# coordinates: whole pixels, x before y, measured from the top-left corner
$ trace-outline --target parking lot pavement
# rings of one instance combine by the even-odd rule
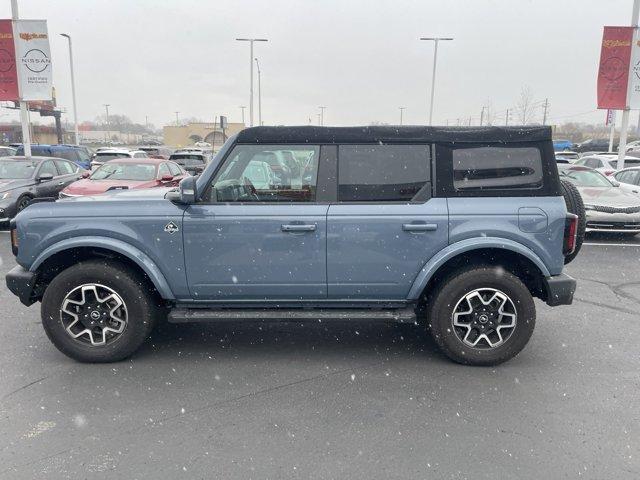
[[[640,396],[640,317],[637,313],[640,300],[640,239],[611,239],[594,237],[566,271],[580,279],[574,305],[551,309],[538,301],[538,326],[525,352],[498,368],[473,368],[453,364],[443,358],[419,328],[357,322],[325,325],[234,323],[163,328],[131,360],[111,365],[81,365],[61,355],[47,340],[40,324],[38,305],[26,309],[2,285],[0,294],[0,478],[334,478],[640,478]],[[14,265],[6,235],[0,234],[0,274]]]

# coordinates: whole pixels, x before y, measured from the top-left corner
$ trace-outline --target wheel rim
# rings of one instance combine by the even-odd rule
[[[30,200],[26,198],[21,200],[18,206],[18,211],[21,211],[29,205],[30,201]]]
[[[74,339],[91,346],[102,346],[116,341],[124,331],[128,322],[128,315],[126,306],[121,296],[112,289],[103,285],[91,283],[81,285],[73,289],[64,297],[60,312],[61,320],[66,332]]]
[[[504,292],[491,288],[480,288],[472,291],[463,296],[457,303],[452,313],[452,325],[457,338],[466,346],[478,349],[487,349],[496,348],[504,344],[511,336],[515,330],[517,322],[517,313],[514,303]]]

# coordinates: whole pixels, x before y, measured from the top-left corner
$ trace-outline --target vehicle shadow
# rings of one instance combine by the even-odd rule
[[[294,360],[299,356],[338,357],[404,357],[411,358],[418,357],[446,361],[439,351],[423,325],[357,321],[305,322],[267,322],[239,320],[175,325],[166,323],[159,326],[135,356],[136,360],[147,357],[184,355],[189,356],[242,357],[255,359],[268,357],[272,359],[281,358]]]

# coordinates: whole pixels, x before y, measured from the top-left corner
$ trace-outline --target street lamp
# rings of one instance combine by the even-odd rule
[[[110,104],[104,104],[105,109],[106,113],[106,121],[107,129],[105,142],[111,139],[109,137],[110,133],[109,114],[109,108]]]
[[[320,110],[320,125],[323,126],[324,126],[324,110],[328,107],[324,106],[320,106],[318,107]]]
[[[432,125],[434,98],[435,88],[436,68],[438,45],[440,41],[450,41],[454,39],[451,37],[421,37],[420,40],[425,41],[434,41],[434,52],[433,67],[432,80],[430,100],[429,117],[429,125]]]
[[[174,112],[176,116],[176,126],[179,126],[179,113],[181,112],[177,111],[175,112]]]
[[[72,42],[71,35],[64,33],[60,35],[68,39],[68,43],[70,64],[71,80],[72,96],[73,108],[74,122],[74,126],[75,144],[79,146],[79,137],[78,122],[77,113],[76,92],[75,87],[74,68],[73,61]]]
[[[245,125],[245,112],[246,106],[240,106],[239,108],[241,109],[242,113],[242,123],[244,127]]]
[[[267,39],[247,38],[236,38],[237,41],[250,42],[250,103],[249,107],[250,115],[249,113],[250,121],[250,126],[253,126],[253,72],[254,55],[253,54],[253,46],[254,42],[267,42]]]
[[[258,123],[261,127],[262,125],[261,108],[261,73],[258,58],[255,58],[258,76]]]
[[[400,112],[400,126],[404,125],[403,124],[403,111],[407,108],[405,107],[398,107]]]

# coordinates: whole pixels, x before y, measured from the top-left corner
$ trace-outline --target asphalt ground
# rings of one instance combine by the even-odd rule
[[[551,308],[536,300],[538,323],[530,343],[518,357],[494,369],[457,366],[443,357],[421,328],[363,322],[313,325],[293,323],[261,324],[243,322],[170,326],[158,331],[132,359],[112,365],[81,365],[60,354],[47,340],[39,320],[39,306],[25,307],[1,283],[0,290],[0,479],[159,478],[282,479],[541,478],[640,479],[640,274],[640,238],[626,239],[592,236],[567,271],[579,281],[574,305]],[[14,266],[7,234],[0,233],[0,275]]]

